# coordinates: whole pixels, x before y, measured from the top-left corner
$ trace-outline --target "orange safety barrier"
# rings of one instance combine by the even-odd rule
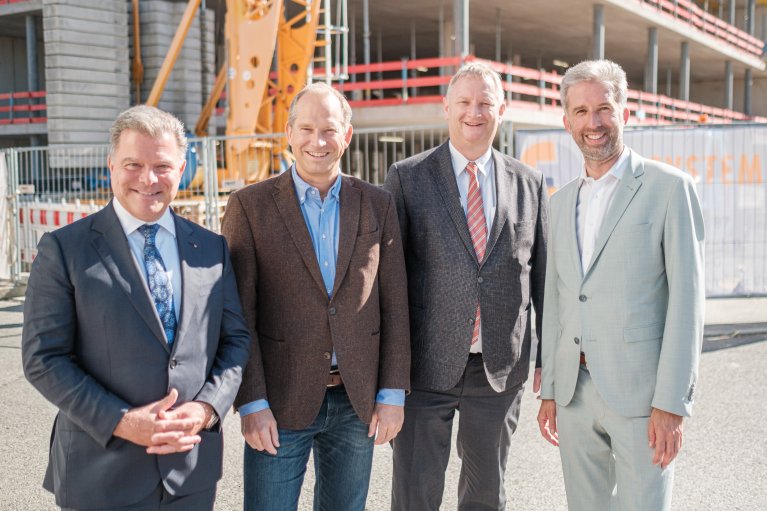
[[[493,67],[502,77],[504,89],[507,93],[507,104],[511,109],[549,111],[561,114],[559,86],[562,78],[558,73],[495,62],[468,56],[463,60],[459,57],[436,58],[394,61],[349,66],[349,73],[356,81],[343,81],[333,85],[344,93],[352,93],[350,104],[353,108],[364,107],[407,105],[442,102],[438,87],[448,83],[452,74],[462,62],[481,61]],[[750,120],[760,122],[767,122],[767,117],[749,117],[740,112],[688,102],[662,95],[633,90],[628,90],[628,105],[634,118],[634,123],[645,125],[698,122],[727,123]],[[379,91],[379,96],[362,99],[354,99],[354,93],[365,92]],[[360,80],[367,73],[388,74],[389,76],[369,81]],[[408,76],[415,68],[423,75],[415,77]],[[318,69],[315,77],[321,78],[324,70]],[[388,77],[393,73],[399,73],[398,77]],[[418,95],[410,94],[414,89]]]
[[[33,202],[35,203],[21,203],[18,209],[20,236],[20,244],[21,262],[31,263],[37,253],[36,246],[44,233],[68,225],[96,211],[101,207],[91,204],[65,204],[43,203]]]
[[[690,0],[677,0],[676,2],[668,0],[634,0],[637,4],[653,6],[655,10],[666,17],[680,21],[752,55],[761,56],[764,50],[764,41],[759,39],[715,16],[707,12]]]
[[[43,123],[47,122],[47,115],[33,115],[33,113],[46,111],[47,107],[44,101],[46,97],[46,91],[28,91],[24,92],[0,93],[0,125],[5,124],[18,124]],[[26,112],[27,116],[18,116],[22,112]],[[18,100],[25,101],[22,105],[18,103]],[[4,101],[8,103],[3,105]],[[7,117],[3,115],[7,113]]]

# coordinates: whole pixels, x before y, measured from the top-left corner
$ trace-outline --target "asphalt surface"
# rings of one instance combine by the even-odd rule
[[[685,423],[684,446],[677,463],[673,508],[680,511],[721,510],[767,510],[767,442],[763,433],[767,412],[764,402],[767,374],[762,365],[767,359],[767,327],[752,320],[754,314],[743,316],[744,303],[729,302],[714,311],[717,326],[709,326],[701,363],[699,391],[693,418]],[[57,509],[52,496],[42,489],[41,484],[47,460],[47,448],[55,410],[23,378],[20,359],[20,341],[23,301],[0,301],[0,511],[45,511]],[[558,451],[540,438],[535,421],[538,405],[529,388],[524,395],[519,428],[514,437],[505,486],[511,510],[565,510],[566,506]],[[225,422],[226,444],[224,475],[219,487],[216,510],[237,510],[242,508],[242,442],[239,432],[239,417],[230,414]],[[370,511],[388,510],[391,484],[391,449],[381,445],[376,451],[367,507]],[[460,464],[453,449],[447,476],[443,510],[455,509],[457,480]],[[310,461],[299,510],[311,510],[313,472]],[[752,312],[764,314],[762,302],[749,302]]]

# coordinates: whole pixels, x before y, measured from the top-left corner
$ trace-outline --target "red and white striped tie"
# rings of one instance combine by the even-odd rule
[[[467,221],[472,241],[478,261],[481,263],[484,257],[487,243],[487,227],[484,212],[484,206],[477,175],[478,169],[474,162],[469,162],[466,167],[466,171],[469,175],[469,186],[467,200]],[[471,342],[472,346],[479,340],[481,316],[479,302],[478,302]]]

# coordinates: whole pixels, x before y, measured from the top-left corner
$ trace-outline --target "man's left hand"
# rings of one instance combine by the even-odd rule
[[[648,429],[648,436],[650,448],[654,449],[653,464],[659,465],[664,469],[675,459],[682,446],[683,430],[683,417],[653,407],[649,420]]]
[[[368,437],[376,436],[375,441],[375,445],[380,445],[390,441],[398,434],[402,427],[404,420],[404,406],[388,405],[380,403],[376,403],[369,428]]]
[[[537,394],[540,390],[541,386],[541,376],[542,370],[539,366],[539,368],[535,368],[534,372],[533,385],[533,392]]]

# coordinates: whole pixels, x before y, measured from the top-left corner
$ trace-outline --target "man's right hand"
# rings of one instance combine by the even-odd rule
[[[193,433],[199,425],[199,419],[186,418],[182,419],[165,420],[160,417],[160,412],[169,410],[177,401],[178,393],[177,389],[172,389],[168,394],[160,400],[140,407],[129,409],[122,418],[115,429],[113,435],[139,445],[149,448],[160,446],[152,440],[153,434],[174,432],[172,435],[164,435],[164,441],[160,450],[154,449],[149,454],[166,454],[189,451],[201,441],[201,437]]]
[[[556,447],[559,445],[557,429],[556,408],[556,402],[552,399],[542,399],[537,419],[540,431],[543,438]]]
[[[277,447],[280,447],[276,421],[270,409],[268,408],[263,410],[241,417],[241,429],[243,436],[250,447],[259,451],[266,451],[273,455],[277,454]]]

